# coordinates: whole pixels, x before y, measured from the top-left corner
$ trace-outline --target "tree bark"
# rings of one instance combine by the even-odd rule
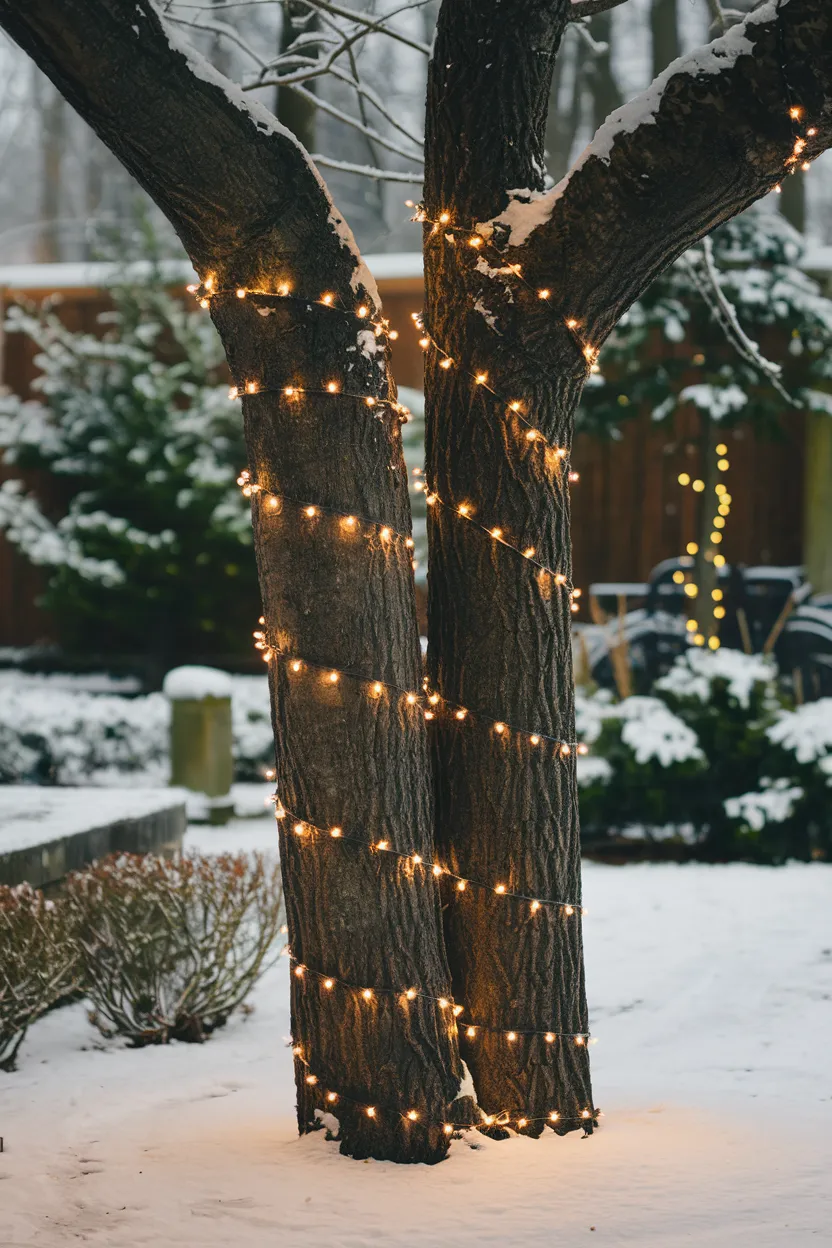
[[[586,1044],[587,1020],[580,921],[580,858],[574,748],[561,758],[560,742],[575,742],[568,585],[557,586],[544,567],[571,578],[566,470],[554,451],[525,437],[531,429],[506,409],[508,400],[521,399],[523,414],[553,447],[569,446],[571,421],[587,365],[561,321],[556,332],[523,287],[483,272],[482,253],[468,244],[472,225],[502,207],[505,186],[542,189],[545,112],[551,68],[567,18],[568,5],[523,4],[521,13],[459,0],[442,10],[429,74],[426,209],[432,221],[448,212],[451,229],[426,227],[425,259],[427,328],[434,341],[460,365],[444,369],[440,351],[429,350],[426,371],[427,477],[438,500],[430,509],[428,677],[449,708],[437,726],[437,844],[453,873],[488,887],[447,888],[446,936],[456,995],[468,1007],[460,1040],[483,1110],[537,1136],[555,1113],[555,1129],[592,1128],[594,1118]],[[492,109],[482,107],[491,72],[504,86]],[[492,394],[470,376],[486,370]],[[511,547],[488,536],[498,527]],[[457,705],[470,709],[462,721],[452,711]],[[534,547],[534,563],[519,552]]]
[[[36,1],[24,7],[0,0],[0,23],[35,59],[167,213],[206,284],[202,291],[223,341],[233,378],[245,395],[243,409],[251,482],[255,543],[267,636],[275,654],[269,666],[279,794],[288,815],[279,824],[292,964],[292,1014],[300,1130],[315,1124],[317,1110],[337,1113],[344,1152],[400,1161],[438,1161],[450,1143],[443,1126],[460,1081],[455,1018],[436,998],[451,998],[436,882],[429,869],[406,860],[410,853],[432,860],[430,767],[423,707],[407,702],[407,691],[421,692],[422,673],[409,547],[410,509],[399,422],[383,401],[395,396],[385,342],[368,327],[380,314],[374,285],[304,151],[264,110],[250,109],[240,94],[201,59],[172,46],[148,0],[125,7],[119,0]],[[236,288],[276,293],[237,298]],[[282,392],[288,384],[308,391],[292,399]],[[370,849],[382,840],[402,856]],[[283,281],[291,283],[293,298],[277,294]],[[374,681],[384,682],[381,697],[370,696]],[[319,302],[323,291],[332,295],[332,308]]]
[[[570,448],[574,412],[590,361],[617,320],[662,268],[708,231],[773,188],[801,138],[803,158],[814,158],[830,141],[832,58],[828,11],[819,0],[766,5],[725,38],[667,73],[620,117],[610,117],[569,176],[551,192],[542,193],[541,104],[564,21],[564,5],[526,2],[507,20],[498,5],[443,5],[428,85],[425,202],[429,223],[447,213],[448,225],[425,225],[426,325],[432,340],[426,373],[427,484],[437,495],[430,517],[429,678],[450,707],[458,703],[477,712],[460,722],[445,716],[437,734],[437,841],[457,874],[505,886],[512,898],[474,889],[447,898],[446,939],[457,996],[474,1010],[478,1028],[461,1042],[483,1106],[503,1110],[535,1132],[552,1108],[565,1125],[592,1108],[586,1047],[532,1037],[510,1041],[508,1032],[586,1031],[579,907],[579,860],[568,588],[571,571],[566,467],[549,448]],[[530,547],[551,576],[517,554]],[[506,406],[517,399],[531,431]],[[494,394],[471,381],[482,369]],[[529,897],[551,903],[531,912]],[[570,746],[568,757],[558,757],[558,741]],[[456,366],[442,368],[444,351]],[[798,103],[801,121],[788,116]]]

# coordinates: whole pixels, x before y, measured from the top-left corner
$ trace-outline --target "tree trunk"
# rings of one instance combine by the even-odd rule
[[[805,179],[802,172],[798,172],[791,176],[784,177],[779,202],[779,209],[782,214],[799,232],[804,233],[806,228],[806,194]]]
[[[242,400],[251,480],[263,488],[252,495],[254,531],[268,648],[279,797],[287,813],[279,825],[292,961],[292,1033],[297,1043],[298,1124],[303,1131],[333,1105],[326,1096],[335,1093],[345,1152],[402,1161],[436,1161],[449,1144],[443,1125],[459,1083],[455,1020],[450,1006],[441,1009],[436,998],[451,998],[435,881],[430,868],[408,861],[413,854],[432,860],[431,809],[426,723],[421,698],[409,705],[406,692],[421,695],[422,676],[411,563],[409,499],[398,417],[381,403],[370,409],[361,395],[385,399],[391,391],[385,354],[363,320],[321,306],[270,301],[240,300],[232,293],[212,301],[212,313],[239,388],[254,379],[260,392]],[[333,287],[311,256],[301,281],[308,294]],[[312,390],[295,398],[281,393],[287,384]],[[263,258],[262,272],[278,271],[278,257]],[[355,303],[354,292],[338,291],[345,307]],[[333,380],[341,393],[325,392]],[[392,852],[373,848],[387,842]]]
[[[536,1136],[548,1122],[560,1131],[592,1126],[580,910],[580,869],[569,592],[571,564],[567,467],[554,448],[567,447],[587,365],[570,332],[513,274],[495,278],[481,269],[502,264],[491,248],[469,247],[473,224],[503,206],[502,186],[541,186],[543,117],[534,106],[548,95],[547,55],[555,55],[565,11],[506,15],[483,34],[483,52],[456,73],[453,95],[443,89],[447,65],[460,65],[476,4],[456,4],[452,21],[441,15],[429,77],[426,212],[431,221],[448,212],[449,228],[425,226],[426,328],[439,349],[429,348],[426,371],[427,468],[430,536],[428,665],[430,684],[445,702],[436,727],[437,808],[436,835],[440,858],[470,886],[447,885],[446,935],[455,993],[464,1006],[460,1044],[484,1111]],[[503,139],[486,142],[478,112],[480,62],[494,60],[497,75],[515,58],[518,68],[500,102],[502,116],[486,120]],[[513,140],[530,114],[537,122],[527,146]],[[517,46],[518,33],[537,52],[534,62]],[[507,408],[517,398],[528,425]],[[487,372],[487,386],[475,384],[472,374]],[[467,156],[450,160],[451,149],[462,147]]]
[[[592,33],[597,42],[602,46],[603,50],[593,54],[588,60],[588,84],[592,95],[593,109],[593,129],[596,130],[614,110],[622,104],[622,97],[613,72],[612,61],[612,14],[607,12],[601,14],[593,20]]]
[[[291,131],[309,152],[315,149],[316,107],[314,103],[289,87],[280,85],[275,92],[275,113],[279,121]],[[309,15],[307,7],[301,0],[289,0],[282,8],[279,47],[281,53],[286,52],[299,33],[292,21]],[[305,29],[314,30],[317,23],[317,15],[313,15]],[[315,91],[315,81],[306,84],[308,90]]]
[[[677,0],[652,0],[650,11],[650,21],[652,52],[652,72],[654,79],[673,61],[680,55],[680,46],[677,7]]]
[[[41,227],[37,238],[36,259],[42,262],[52,262],[61,259],[60,224],[63,155],[66,136],[66,104],[60,93],[38,73],[37,91],[40,128],[40,198],[39,215]]]
[[[243,403],[255,540],[266,633],[273,655],[269,667],[279,795],[287,814],[279,823],[292,966],[291,999],[300,1130],[315,1122],[316,1109],[337,1111],[344,1152],[360,1157],[432,1162],[442,1159],[450,1142],[443,1126],[461,1078],[436,879],[429,868],[410,861],[411,854],[432,861],[432,794],[424,707],[406,694],[421,694],[422,672],[411,561],[408,484],[386,348],[373,280],[360,263],[355,244],[299,146],[271,128],[269,113],[248,111],[204,61],[172,47],[149,0],[75,0],[57,10],[49,0],[9,11],[0,0],[0,19],[59,81],[63,90],[109,146],[137,175],[174,224],[204,282],[200,295],[220,333]],[[107,58],[123,50],[116,74]],[[287,385],[306,391],[286,396]]]

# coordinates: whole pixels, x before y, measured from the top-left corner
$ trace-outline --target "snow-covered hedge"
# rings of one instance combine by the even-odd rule
[[[578,736],[591,746],[591,754],[578,759],[582,825],[589,840],[612,836],[683,839],[713,858],[749,857],[765,861],[781,861],[787,857],[832,857],[832,698],[793,708],[785,706],[777,689],[775,665],[764,657],[724,649],[716,652],[691,648],[654,687],[650,697],[631,697],[617,703],[608,691],[578,691],[576,704]]]
[[[66,681],[46,677],[14,675],[0,684],[0,783],[30,783],[68,785],[136,784],[143,787],[167,784],[169,772],[168,752],[170,704],[161,692],[135,697],[63,687]],[[259,780],[274,762],[267,682],[265,677],[234,676],[232,680],[232,711],[236,779]]]

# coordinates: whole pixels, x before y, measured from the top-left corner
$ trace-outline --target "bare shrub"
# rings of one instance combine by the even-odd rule
[[[279,953],[274,944],[281,923],[282,895],[278,865],[260,855],[186,856],[166,859],[150,855],[117,854],[69,877],[65,894],[77,941],[85,990],[92,1004],[91,1019],[104,1035],[126,1035],[135,1046],[167,1042],[173,1039],[201,1042],[240,1006],[261,974]]]
[[[14,888],[0,886],[0,1070],[14,1071],[18,1052],[29,1026],[75,988],[77,954],[68,934],[63,909],[26,883]]]

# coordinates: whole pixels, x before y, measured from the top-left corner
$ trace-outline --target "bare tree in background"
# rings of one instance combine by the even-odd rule
[[[722,40],[686,60],[603,127],[561,185],[546,191],[544,145],[551,80],[567,25],[610,9],[616,0],[444,0],[429,61],[423,175],[421,133],[360,79],[349,53],[370,36],[427,56],[426,32],[412,33],[416,0],[380,14],[309,0],[320,26],[277,56],[256,46],[246,88],[302,86],[331,73],[365,104],[341,120],[394,159],[393,178],[424,183],[427,476],[431,545],[427,685],[423,681],[411,567],[408,487],[384,321],[375,285],[313,162],[290,133],[196,53],[151,0],[0,0],[0,21],[128,168],[172,222],[202,280],[198,295],[220,332],[242,407],[269,671],[281,807],[280,840],[292,951],[292,1020],[301,1131],[337,1106],[343,1152],[406,1161],[439,1161],[476,1093],[480,1126],[532,1133],[592,1128],[595,1120],[587,1054],[570,627],[572,599],[568,480],[574,411],[604,341],[622,314],[662,269],[717,225],[770,192],[796,162],[813,161],[832,141],[832,15],[825,0],[768,0]],[[338,108],[318,93],[318,112]],[[462,1054],[474,1078],[463,1084]]]

